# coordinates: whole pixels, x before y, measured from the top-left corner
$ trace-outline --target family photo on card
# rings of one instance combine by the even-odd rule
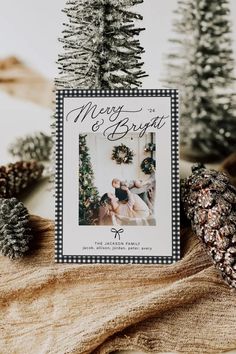
[[[155,225],[155,206],[156,184],[156,161],[155,157],[156,149],[156,144],[152,142],[155,138],[154,133],[147,133],[141,138],[136,134],[129,134],[124,138],[115,142],[108,141],[102,134],[87,134],[87,145],[90,151],[94,175],[94,183],[101,195],[100,204],[95,211],[93,217],[93,221],[94,225]],[[90,220],[85,220],[84,213],[85,206],[79,210],[81,223],[88,223]],[[80,174],[80,196],[83,197],[84,184],[87,184]],[[80,135],[80,139],[81,159],[83,159],[83,153],[82,149],[84,136]]]

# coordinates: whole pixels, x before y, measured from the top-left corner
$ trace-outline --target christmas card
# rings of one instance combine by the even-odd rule
[[[64,262],[85,264],[90,263],[107,263],[122,264],[126,263],[161,264],[169,264],[178,260],[180,256],[179,227],[179,176],[178,143],[178,92],[174,90],[135,90],[57,90],[56,165],[56,228],[55,257],[57,262]]]

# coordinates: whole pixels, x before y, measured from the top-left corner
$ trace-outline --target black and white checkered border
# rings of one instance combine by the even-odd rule
[[[55,191],[56,196],[55,201],[55,261],[59,263],[98,264],[172,264],[180,259],[180,239],[179,235],[180,225],[180,218],[179,197],[180,193],[179,186],[179,158],[178,135],[178,118],[179,114],[178,99],[178,91],[173,89],[138,89],[128,90],[124,89],[106,90],[91,90],[69,89],[67,90],[60,90],[56,91],[56,141],[55,158],[56,162]],[[172,256],[108,256],[90,256],[68,255],[63,255],[63,133],[64,111],[64,97],[171,97],[171,143],[172,165]]]
[[[179,203],[180,199],[179,168],[179,121],[178,116],[179,118],[179,99],[177,90],[173,91],[172,89],[171,94],[171,146],[172,178],[172,255],[174,263],[180,259],[180,210]]]
[[[64,90],[56,90],[56,98],[61,97],[62,101],[64,97],[173,97],[174,99],[178,99],[178,90],[172,89],[123,89],[105,90],[89,89],[91,90],[77,89],[68,89]]]
[[[75,255],[71,256],[65,255],[61,255],[57,258],[56,256],[56,262],[61,263],[69,263],[90,264],[94,264],[98,263],[103,264],[172,264],[173,262],[173,258],[171,257],[161,257],[149,256],[151,257],[145,256],[77,256]]]
[[[55,261],[59,261],[63,256],[63,121],[64,109],[63,96],[62,92],[56,91],[56,112],[55,116],[56,120],[56,128],[55,126],[56,133],[56,137],[55,141],[56,145],[55,150],[55,211]]]

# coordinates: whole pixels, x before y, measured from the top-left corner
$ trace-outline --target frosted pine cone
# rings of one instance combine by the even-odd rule
[[[52,137],[41,132],[39,132],[32,135],[28,135],[23,138],[18,138],[14,144],[9,147],[9,151],[12,155],[20,158],[24,160],[49,161],[51,156],[53,145],[53,141]]]
[[[44,167],[36,161],[20,161],[15,163],[0,167],[0,198],[10,198],[16,196],[20,193],[25,189],[41,178]]]
[[[182,200],[185,212],[189,220],[191,220],[192,227],[197,236],[202,240],[208,252],[212,258],[216,266],[222,273],[223,277],[231,287],[236,288],[236,188],[230,184],[229,179],[226,174],[212,170],[206,170],[203,165],[197,165],[192,168],[192,175],[182,183]]]
[[[23,257],[24,253],[28,251],[29,247],[29,243],[32,237],[31,232],[28,226],[29,224],[29,215],[27,210],[22,203],[15,198],[9,199],[0,199],[0,251],[4,256],[8,256],[9,258],[14,259]]]

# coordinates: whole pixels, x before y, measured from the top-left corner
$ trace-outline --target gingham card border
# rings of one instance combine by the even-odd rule
[[[138,89],[128,90],[124,89],[120,90],[96,90],[68,89],[66,90],[60,90],[56,91],[56,136],[55,159],[56,163],[55,170],[55,262],[60,263],[96,264],[171,264],[180,260],[180,211],[179,202],[180,198],[179,175],[179,140],[178,123],[179,111],[178,90],[172,89]],[[92,256],[68,255],[63,255],[63,150],[64,108],[64,98],[69,97],[171,97],[171,142],[172,168],[172,256],[104,256],[96,255]]]

